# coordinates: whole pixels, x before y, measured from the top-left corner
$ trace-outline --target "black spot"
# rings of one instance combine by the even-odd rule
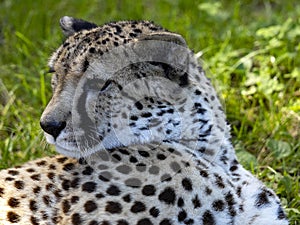
[[[142,33],[141,29],[136,28],[132,30],[135,32],[136,33]]]
[[[89,166],[87,166],[82,173],[84,175],[91,175],[93,173],[94,169]]]
[[[162,201],[166,203],[167,204],[173,204],[175,203],[175,199],[176,197],[174,189],[170,187],[165,188],[161,193],[160,193],[158,197],[160,201]]]
[[[144,218],[142,219],[137,222],[137,225],[153,225],[153,224],[150,219],[146,218]]]
[[[114,25],[114,29],[115,28],[117,33],[121,33],[122,32],[122,28],[118,25]]]
[[[121,156],[117,154],[113,154],[112,157],[112,158],[118,160],[116,161],[121,161],[122,160]]]
[[[15,188],[19,189],[23,189],[24,187],[24,182],[19,180],[17,182],[16,180],[14,184]]]
[[[221,200],[217,200],[213,202],[212,207],[215,211],[223,211],[225,207],[225,205],[223,201]]]
[[[143,108],[143,106],[140,102],[136,102],[135,105],[136,108],[140,110],[144,109]]]
[[[202,219],[203,225],[215,225],[215,220],[213,216],[209,210],[207,210],[203,215]]]
[[[130,194],[126,194],[128,195],[123,196],[123,200],[128,203],[131,202],[131,198]]]
[[[135,163],[139,161],[135,158],[137,157],[131,156],[129,160],[131,163]]]
[[[114,185],[110,185],[110,187],[106,190],[107,194],[114,196],[116,196],[120,195],[120,191],[121,192],[119,188],[118,187]]]
[[[14,212],[10,211],[7,213],[7,218],[9,222],[14,223],[18,223],[20,220],[20,216]]]
[[[229,212],[231,216],[235,216],[236,214],[236,212],[233,206],[237,203],[234,201],[234,199],[233,195],[229,192],[225,195],[225,199],[227,203],[229,208]]]
[[[234,165],[230,167],[230,171],[232,171],[232,172],[236,170],[237,170],[238,167],[235,165]]]
[[[168,113],[173,114],[174,113],[174,109],[170,108],[172,109],[168,109],[167,112]]]
[[[193,204],[195,209],[201,207],[201,203],[199,199],[197,193],[193,199],[192,198],[192,202]]]
[[[49,218],[48,214],[44,211],[41,211],[42,217],[43,220],[47,220]]]
[[[65,179],[65,180],[62,181],[62,185],[61,183],[63,189],[67,191],[69,190],[70,186],[70,181]]]
[[[258,195],[255,202],[256,207],[259,208],[269,204],[270,202],[268,198],[267,194],[264,190],[259,194]]]
[[[179,212],[178,217],[178,221],[181,222],[185,220],[187,216],[187,214],[185,210],[183,210]]]
[[[74,215],[73,213],[71,220],[72,220],[72,224],[75,225],[79,225],[83,222],[82,221],[81,217],[79,213],[75,213]]]
[[[172,148],[168,148],[168,151],[171,153],[175,152],[175,149]]]
[[[207,178],[208,177],[208,173],[206,171],[202,170],[199,169],[200,175],[203,177]]]
[[[164,219],[158,224],[161,225],[172,225],[171,221],[168,219]]]
[[[158,217],[160,213],[159,209],[155,208],[157,207],[152,207],[149,211],[150,215],[156,218],[157,217]]]
[[[202,108],[202,104],[197,102],[195,103],[194,104],[194,108],[198,109],[196,108]]]
[[[64,165],[63,170],[68,171],[70,171],[74,169],[75,165],[72,163],[68,163]]]
[[[121,219],[123,220],[118,220],[117,223],[117,225],[129,225],[129,223],[125,220]]]
[[[17,198],[11,197],[8,201],[8,205],[13,208],[19,207],[20,203],[20,202]]]
[[[5,193],[3,188],[0,188],[0,196],[1,198],[3,194],[4,196],[4,192]]]
[[[51,219],[53,223],[54,224],[58,224],[59,222],[62,218],[61,216],[57,216],[55,213],[54,215]]]
[[[202,116],[207,110],[203,108],[202,108],[197,108],[197,113],[201,114]],[[207,135],[206,134],[206,136],[207,136]]]
[[[205,188],[205,192],[208,196],[209,195],[212,193],[212,189],[211,189],[208,187]]]
[[[55,173],[51,172],[47,174],[47,177],[51,180],[53,180],[55,177]]]
[[[285,214],[281,207],[279,205],[277,213],[277,218],[280,220],[286,219],[286,215]]]
[[[178,208],[179,207],[183,207],[184,205],[184,201],[181,196],[180,198],[179,196],[177,203]]]
[[[96,51],[94,47],[90,47],[92,48],[89,48],[89,52],[91,53],[95,53]]]
[[[165,160],[166,158],[167,157],[163,154],[157,154],[157,159],[161,160]]]
[[[59,157],[61,158],[57,158],[57,162],[62,163],[63,163],[69,158],[65,157]]]
[[[8,174],[13,175],[11,176],[15,176],[19,174],[19,171],[13,170],[8,170]]]
[[[68,213],[71,207],[71,206],[68,200],[64,200],[62,203],[62,207],[63,211],[65,214]]]
[[[111,225],[111,223],[105,220],[103,221],[102,221],[100,225]]]
[[[48,183],[45,187],[47,191],[53,191],[51,190],[55,189],[55,187],[52,183]]]
[[[106,211],[113,214],[117,214],[121,213],[122,209],[122,207],[120,203],[111,201],[108,201],[105,208]]]
[[[131,117],[130,115],[130,120],[137,121],[138,119],[138,117],[134,115],[132,115]]]
[[[138,36],[137,35],[137,34],[131,32],[130,34],[129,32],[129,36],[133,38]]]
[[[195,90],[194,94],[195,93],[197,95],[202,95],[202,92],[198,90]]]
[[[49,196],[48,195],[44,195],[42,198],[45,205],[49,206],[51,202],[51,200]]]
[[[238,196],[241,197],[241,187],[239,185],[237,188],[237,192],[236,190]]]
[[[146,196],[150,196],[155,195],[156,189],[153,185],[145,185],[142,190],[142,194]]]
[[[37,194],[40,193],[41,189],[41,188],[37,186],[32,189],[33,193]]]
[[[217,174],[214,174],[215,178],[216,178],[216,182],[215,182],[219,188],[223,188],[221,189],[225,188],[225,186],[223,180],[221,176]]]
[[[188,191],[192,191],[193,189],[192,185],[192,181],[188,178],[184,178],[182,181],[182,185],[184,189]]]
[[[93,220],[91,221],[90,221],[88,225],[99,225],[99,223],[97,221]]]
[[[30,210],[34,212],[38,209],[37,204],[38,203],[34,200],[30,200],[29,205]]]
[[[79,201],[79,197],[77,196],[72,196],[71,199],[71,203],[74,204],[75,204]]]
[[[152,113],[148,112],[145,112],[141,114],[141,117],[146,118],[152,117]]]
[[[12,177],[11,177],[7,177],[6,176],[5,181],[12,181],[16,179]]]
[[[98,193],[94,196],[99,199],[106,197],[105,196],[105,195],[101,193]]]
[[[145,157],[149,157],[151,155],[146,151],[139,150],[138,152],[141,156]]]
[[[125,149],[119,149],[118,151],[122,154],[126,155],[130,155],[130,153]]]
[[[94,192],[96,188],[96,183],[94,182],[87,182],[83,184],[82,187],[82,191],[90,193]]]
[[[194,220],[192,219],[188,219],[183,222],[187,225],[189,225],[194,224]]]
[[[38,225],[41,223],[39,223],[37,218],[33,216],[31,216],[30,219],[32,225]]]
[[[37,161],[36,165],[40,166],[44,166],[48,163],[44,160],[42,160],[38,162]]]
[[[77,188],[79,184],[80,180],[80,178],[75,178],[70,182],[70,186],[73,188]]]
[[[142,212],[146,210],[145,204],[139,201],[138,201],[134,202],[134,203],[131,208],[131,212],[136,213]]]
[[[85,72],[89,66],[89,62],[86,58],[83,64],[82,72]]]
[[[119,46],[119,43],[115,41],[113,42],[114,46],[117,46],[115,47]]]
[[[95,202],[90,200],[91,201],[87,201],[84,205],[84,208],[87,213],[93,212],[94,211],[98,208],[96,203]]]

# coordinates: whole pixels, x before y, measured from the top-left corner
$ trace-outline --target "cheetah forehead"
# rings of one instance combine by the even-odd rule
[[[83,27],[81,31],[80,28],[70,31],[70,32],[74,31],[70,37],[68,31],[63,30],[68,28],[73,29],[70,25],[71,21],[66,21],[64,25],[61,24],[63,31],[68,37],[52,56],[48,63],[51,70],[64,74],[70,72],[70,68],[75,66],[86,59],[88,54],[94,54],[101,55],[113,48],[122,45],[129,43],[140,36],[161,31],[166,31],[165,29],[149,21],[120,21],[107,23],[101,26],[89,25],[87,28]]]

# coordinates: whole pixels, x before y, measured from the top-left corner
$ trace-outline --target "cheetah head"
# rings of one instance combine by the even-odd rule
[[[53,74],[52,81],[53,96],[42,115],[40,123],[48,142],[55,145],[58,152],[73,157],[86,157],[101,150],[134,145],[152,143],[174,142],[184,145],[189,149],[197,153],[214,155],[215,146],[219,147],[228,139],[229,133],[222,108],[214,90],[183,39],[180,35],[169,32],[147,21],[125,21],[109,23],[99,27],[92,23],[69,17],[63,17],[60,21],[61,27],[67,38],[52,56],[49,62],[50,70]]]

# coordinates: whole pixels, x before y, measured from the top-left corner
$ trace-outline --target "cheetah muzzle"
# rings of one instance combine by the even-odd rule
[[[30,162],[22,166],[0,171],[0,224],[39,224],[136,225],[189,225],[262,224],[284,225],[288,223],[277,196],[238,163],[234,150],[230,141],[230,128],[227,124],[224,112],[216,93],[183,37],[147,21],[124,21],[108,23],[102,26],[69,17],[62,17],[60,24],[66,39],[52,56],[49,62],[50,70],[53,74],[51,83],[54,94],[43,114],[40,123],[48,142],[55,145],[60,155]]]

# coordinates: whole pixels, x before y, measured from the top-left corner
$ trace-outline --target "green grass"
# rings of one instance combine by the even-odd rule
[[[1,0],[0,5],[0,78],[11,97],[5,106],[0,104],[0,168],[10,167],[32,159],[55,153],[54,149],[46,144],[39,126],[39,117],[51,96],[50,85],[50,77],[47,73],[47,60],[51,53],[63,40],[58,24],[58,19],[64,15],[69,15],[93,21],[99,24],[113,20],[140,19],[152,20],[161,25],[184,36],[188,43],[201,58],[210,78],[216,86],[225,106],[228,119],[232,126],[233,141],[239,158],[243,165],[276,191],[282,202],[292,224],[297,224],[300,218],[299,176],[300,154],[300,6],[297,0],[285,1],[276,0],[250,1],[198,1],[135,1],[133,6],[132,1],[109,1],[91,0],[86,2],[74,0],[64,1],[41,1]]]

